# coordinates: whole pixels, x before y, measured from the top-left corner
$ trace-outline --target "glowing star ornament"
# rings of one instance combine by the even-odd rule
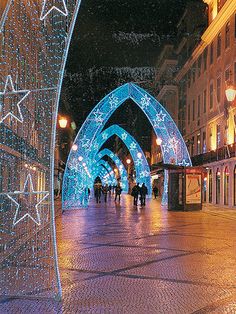
[[[17,207],[13,221],[13,226],[15,226],[21,221],[27,217],[29,217],[33,222],[39,226],[40,224],[41,226],[41,221],[39,211],[39,207],[42,202],[48,197],[49,193],[50,192],[44,191],[35,191],[33,185],[32,178],[30,174],[28,174],[25,181],[23,190],[21,191],[16,191],[12,193],[8,193],[7,196]]]
[[[164,122],[166,115],[166,114],[161,111],[163,110],[160,110],[160,112],[156,114],[156,119],[160,122]]]
[[[162,145],[163,153],[169,153],[170,149],[168,145],[166,144],[164,144]]]
[[[18,122],[23,123],[23,116],[21,110],[20,105],[27,96],[29,95],[30,91],[28,90],[15,90],[12,79],[11,75],[8,75],[6,79],[5,86],[3,92],[0,92],[0,123],[2,123],[6,118],[10,116],[18,121]],[[9,107],[9,109],[5,109],[5,107]]]
[[[55,10],[62,14],[63,16],[67,16],[68,14],[67,5],[66,7],[65,0],[43,0],[43,4],[41,13],[40,18],[41,21],[45,19],[53,10]]]
[[[125,133],[122,133],[121,137],[124,142],[127,138],[127,133],[123,132]]]
[[[112,94],[109,98],[109,102],[110,106],[111,109],[115,109],[118,105],[119,101],[117,97]]]
[[[137,149],[137,144],[134,142],[133,141],[130,145],[130,150],[134,150]]]
[[[147,95],[146,93],[145,96],[141,98],[141,100],[140,104],[142,109],[147,109],[149,107],[150,103],[150,99]]]
[[[81,146],[84,148],[88,149],[90,145],[90,140],[85,136],[87,135],[84,135],[80,142],[81,142]]]
[[[71,162],[70,161],[69,166],[70,170],[74,170],[74,171],[78,172],[80,168],[79,165],[80,167],[78,160],[75,158],[73,158]]]
[[[140,173],[140,178],[142,178],[150,176],[150,173],[147,171],[145,170]]]

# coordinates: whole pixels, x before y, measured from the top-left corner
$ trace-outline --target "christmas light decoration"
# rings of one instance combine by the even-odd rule
[[[4,296],[15,297],[27,295],[33,297],[60,298],[62,293],[58,269],[54,218],[55,214],[53,197],[55,132],[57,123],[57,111],[65,65],[72,33],[79,7],[81,1],[71,0],[34,0],[28,1],[8,0],[0,22],[0,35],[1,39],[0,48],[1,55],[0,60],[1,75],[0,80],[0,203],[1,238],[2,249],[0,254],[1,274],[0,294]],[[84,169],[84,174],[79,166],[77,172],[84,176],[84,183],[91,175],[88,169]],[[74,179],[73,183],[78,185],[78,180]],[[86,193],[82,187],[81,193]]]
[[[157,100],[144,90],[131,82],[119,87],[103,98],[88,116],[78,133],[74,142],[78,145],[78,152],[71,151],[68,160],[65,172],[63,186],[63,207],[69,209],[69,196],[71,192],[68,187],[71,186],[69,171],[69,166],[70,160],[74,157],[82,156],[87,162],[89,170],[94,163],[94,159],[100,148],[110,136],[111,129],[101,132],[105,125],[117,108],[128,99],[131,99],[137,105],[138,105],[147,117],[153,127],[156,137],[160,139],[160,146],[162,151],[164,163],[180,164],[184,161],[191,166],[191,162],[186,145],[178,129],[173,120],[165,109]],[[136,180],[142,182],[150,179],[146,173],[151,170],[145,168],[142,162],[147,158],[137,158],[137,154],[140,150],[137,141],[131,141],[127,146],[133,159],[136,170]],[[167,192],[168,178],[166,173],[162,203],[166,205],[167,199]],[[88,185],[88,178],[85,178],[81,173],[77,173],[76,177],[80,185],[85,187],[85,180]],[[119,136],[122,141],[126,142],[126,134],[128,138],[128,133],[124,131]],[[76,208],[76,203],[73,203],[73,208]],[[84,196],[81,194],[82,201]]]

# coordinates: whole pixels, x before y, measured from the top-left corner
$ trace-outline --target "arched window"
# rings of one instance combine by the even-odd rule
[[[210,170],[209,173],[209,203],[212,203],[212,170]]]
[[[224,174],[224,205],[228,205],[229,201],[229,174],[228,167],[225,167]]]
[[[234,168],[234,206],[236,206],[236,165]]]
[[[216,204],[219,204],[220,202],[220,188],[221,174],[219,169],[218,167],[216,174]]]

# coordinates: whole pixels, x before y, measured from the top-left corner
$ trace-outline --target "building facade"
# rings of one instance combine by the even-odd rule
[[[234,1],[229,0],[227,1],[205,0],[208,6],[208,26],[202,35],[201,40],[192,52],[191,56],[177,74],[176,78],[179,88],[180,97],[184,98],[184,109],[185,115],[181,127],[194,165],[203,165],[206,169],[206,174],[204,180],[204,202],[231,207],[236,206],[236,134],[235,130],[236,114],[236,110],[235,101],[228,103],[225,93],[227,87],[227,83],[230,79],[235,87],[236,81],[236,27],[235,23],[236,19],[236,10]],[[180,110],[183,105],[183,100],[180,104]]]

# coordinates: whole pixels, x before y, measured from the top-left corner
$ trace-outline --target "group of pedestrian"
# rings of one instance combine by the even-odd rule
[[[105,184],[103,187],[101,182],[96,182],[94,186],[94,194],[96,201],[96,203],[101,203],[101,199],[102,195],[104,196],[104,200],[105,204],[107,202],[107,198],[108,194],[111,194],[111,190],[114,188],[112,186],[108,186],[108,184]],[[114,185],[115,199],[113,200],[117,201],[117,199],[120,203],[120,197],[122,190],[121,185],[118,183],[115,187]]]
[[[132,197],[133,195],[133,202],[134,206],[137,206],[138,204],[138,200],[140,200],[141,206],[145,206],[146,204],[146,195],[148,194],[148,190],[144,182],[141,187],[138,182],[132,189],[131,194]]]

